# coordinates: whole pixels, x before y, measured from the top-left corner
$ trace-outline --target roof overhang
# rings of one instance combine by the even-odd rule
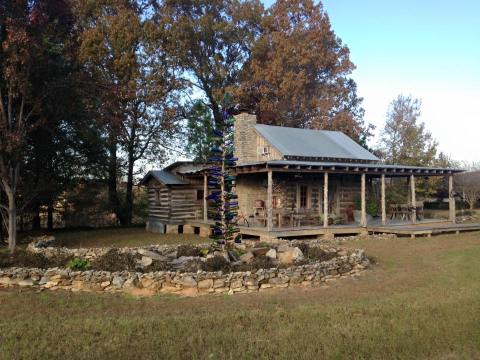
[[[360,174],[363,173],[380,176],[383,174],[390,176],[408,176],[412,175],[423,176],[444,176],[449,174],[460,173],[464,170],[448,168],[436,168],[401,165],[390,165],[379,163],[359,163],[313,162],[298,161],[276,160],[250,163],[237,165],[236,170],[237,174],[271,171],[279,172],[328,173]]]
[[[190,183],[175,175],[171,173],[166,170],[150,170],[139,183],[140,187],[141,186],[145,185],[149,180],[153,178],[164,185],[186,185]]]

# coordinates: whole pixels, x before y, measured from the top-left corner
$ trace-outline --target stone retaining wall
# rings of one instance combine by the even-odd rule
[[[45,289],[62,289],[74,291],[127,292],[139,295],[152,295],[158,293],[174,293],[185,295],[227,293],[229,294],[255,292],[273,288],[286,288],[296,286],[303,286],[307,287],[316,286],[341,278],[358,276],[369,267],[369,262],[363,250],[350,250],[344,256],[340,256],[328,261],[285,268],[262,269],[253,271],[225,273],[219,272],[210,272],[184,273],[168,271],[152,272],[148,273],[95,271],[93,270],[83,271],[55,268],[45,270],[29,268],[14,268],[0,269],[0,287],[18,286]],[[95,256],[99,254],[94,250]],[[87,253],[83,256],[93,255]]]

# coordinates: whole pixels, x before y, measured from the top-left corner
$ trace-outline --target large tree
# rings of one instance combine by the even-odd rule
[[[381,155],[385,162],[392,164],[399,164],[425,166],[432,165],[436,159],[437,151],[437,143],[433,138],[430,132],[426,130],[424,123],[419,121],[421,110],[421,100],[408,96],[400,95],[390,103],[384,128],[381,134],[379,146]]]
[[[207,163],[209,158],[211,149],[214,144],[213,135],[213,130],[215,127],[214,120],[212,114],[211,109],[200,100],[194,102],[187,109],[185,116],[187,122],[186,127],[186,140],[187,140],[185,148],[188,155],[192,157],[194,161],[201,163]]]
[[[470,210],[474,210],[477,204],[480,199],[480,171],[475,171],[462,174],[457,174],[454,180],[455,190],[461,195],[464,200],[469,206]]]
[[[134,170],[136,162],[148,155],[160,157],[162,148],[171,139],[175,132],[174,91],[180,87],[175,78],[175,68],[157,41],[157,30],[150,20],[152,12],[148,1],[122,0],[105,0],[94,2],[79,1],[74,2],[82,33],[80,51],[81,59],[97,85],[96,98],[91,101],[92,107],[96,109],[97,122],[104,127],[106,148],[109,160],[107,169],[109,189],[109,201],[113,210],[122,224],[130,224],[132,219]],[[127,177],[126,196],[122,206],[117,191],[118,177],[124,173]]]
[[[62,0],[39,0],[35,1],[21,0],[12,0],[0,2],[0,183],[7,200],[6,204],[1,204],[2,216],[8,218],[9,247],[13,250],[16,246],[17,218],[19,190],[22,185],[22,171],[31,145],[32,134],[40,129],[52,126],[51,117],[43,117],[46,102],[53,100],[60,89],[65,87],[64,76],[71,59],[68,53],[70,49],[68,42],[72,27],[72,20],[68,4]],[[23,203],[30,201],[23,196]]]
[[[239,82],[239,74],[250,55],[250,51],[259,34],[263,7],[258,0],[157,0],[154,18],[159,30],[158,39],[169,55],[183,70],[183,81],[190,85],[191,89],[205,99],[212,112],[216,123],[222,120],[221,101],[229,88],[237,86]]]
[[[354,138],[363,141],[369,136],[370,127],[364,124],[361,103],[362,99],[357,96],[355,83],[349,76],[355,68],[349,57],[349,50],[332,30],[329,18],[323,9],[321,1],[317,5],[311,0],[278,0],[268,10],[262,21],[262,33],[252,50],[251,57],[243,70],[241,89],[237,93],[243,104],[256,110],[261,122],[277,125],[342,131]]]

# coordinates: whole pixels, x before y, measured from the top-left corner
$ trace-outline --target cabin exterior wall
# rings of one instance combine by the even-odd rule
[[[148,217],[146,225],[147,230],[153,232],[164,233],[166,224],[180,223],[185,220],[198,219],[203,218],[203,185],[195,184],[172,186],[166,186],[152,178],[146,185],[148,189]]]
[[[291,210],[301,210],[301,208],[308,210],[313,213],[317,212],[319,217],[323,212],[323,174],[311,174],[299,176],[298,174],[274,173],[273,174],[273,208]],[[347,209],[351,208],[355,209],[356,198],[360,196],[360,177],[353,175],[331,175],[329,181],[329,213],[334,213],[340,216],[346,217]],[[246,216],[252,216],[255,211],[256,201],[259,200],[266,202],[267,194],[267,173],[254,173],[252,174],[240,174],[237,178],[236,192],[238,196],[240,212]],[[302,205],[301,196],[307,196]]]
[[[255,130],[256,120],[256,116],[248,113],[241,113],[235,117],[234,141],[235,147],[235,155],[238,159],[237,164],[241,165],[242,164],[256,162],[260,161],[281,160],[284,156]],[[268,151],[264,151],[265,148]]]

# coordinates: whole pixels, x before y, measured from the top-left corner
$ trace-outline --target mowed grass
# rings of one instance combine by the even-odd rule
[[[480,359],[480,233],[428,238],[368,239],[346,245],[363,248],[379,262],[374,269],[359,279],[341,280],[326,288],[278,290],[271,292],[230,296],[206,296],[194,298],[180,298],[172,295],[138,299],[125,295],[55,292],[36,293],[31,290],[0,290],[0,358],[5,359],[216,359],[406,359],[418,358],[439,359]]]
[[[143,228],[137,228],[116,228],[95,230],[73,231],[58,231],[53,234],[63,246],[74,248],[101,247],[132,247],[156,244],[194,244],[205,243],[210,240],[202,238],[197,235],[177,234],[160,234],[148,232]]]

